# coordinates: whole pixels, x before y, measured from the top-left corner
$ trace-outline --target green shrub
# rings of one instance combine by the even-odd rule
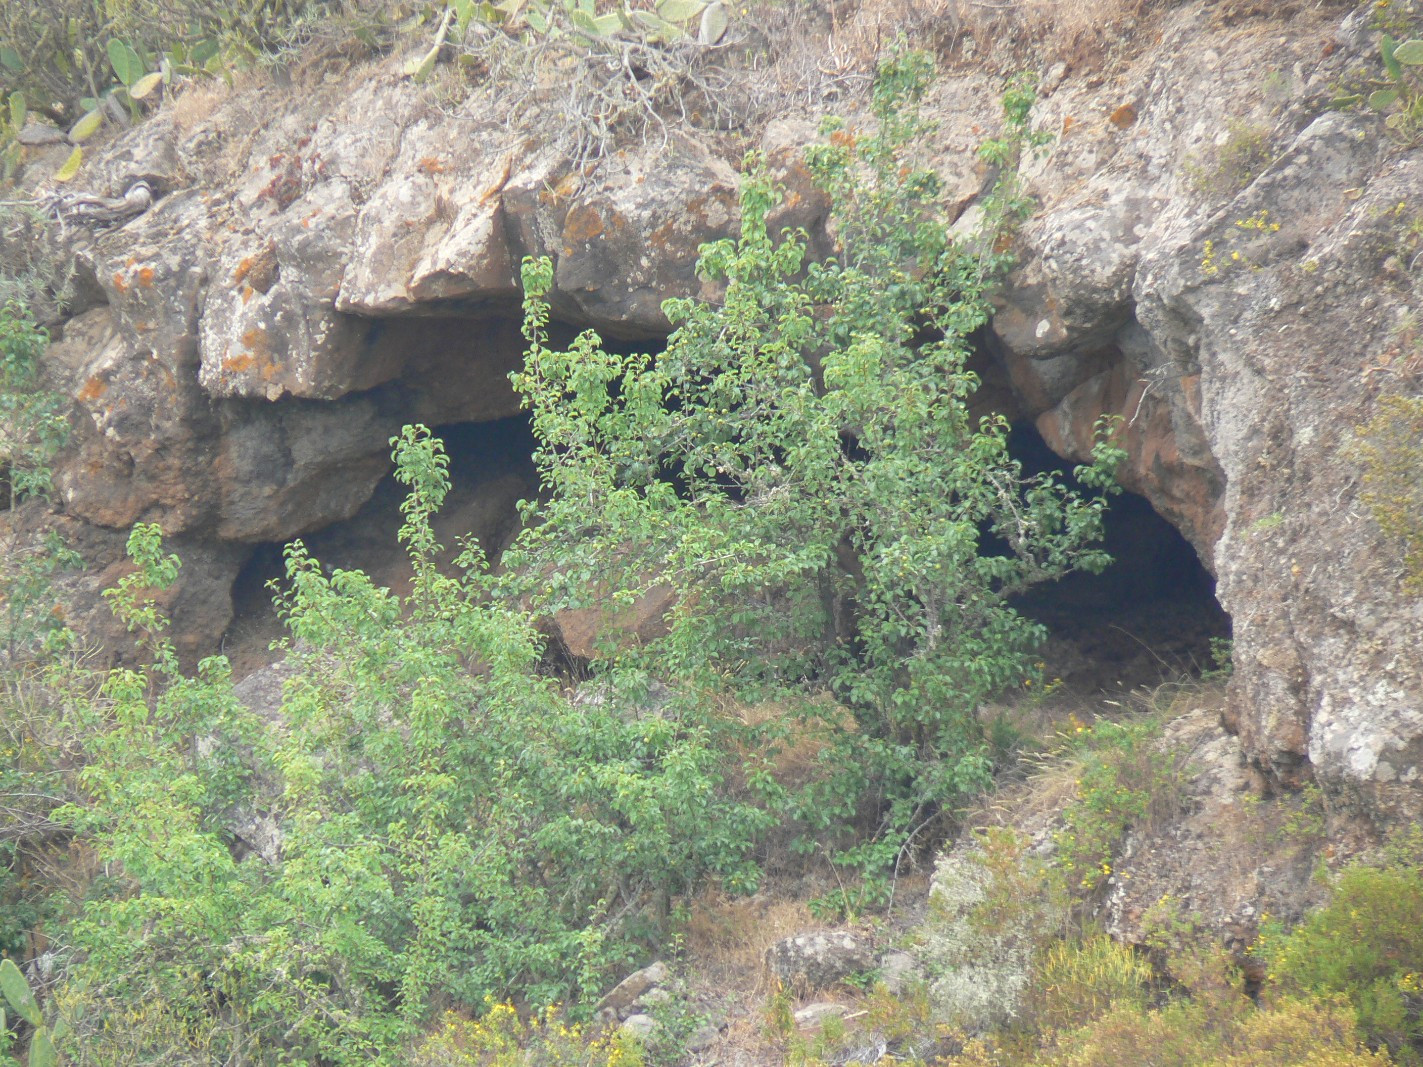
[[[1009,607],[1010,594],[1075,568],[1100,569],[1107,559],[1096,547],[1104,502],[1076,495],[1054,476],[1028,477],[1008,453],[1006,420],[971,415],[970,335],[988,320],[990,291],[1009,263],[1001,249],[1024,205],[1011,178],[996,189],[984,234],[957,244],[936,216],[937,178],[914,165],[912,149],[925,130],[916,107],[930,72],[923,56],[902,56],[882,69],[874,86],[875,131],[832,129],[809,158],[816,180],[831,194],[842,252],[807,263],[805,234],[770,232],[766,219],[779,200],[764,172],[754,166],[743,184],[740,237],[703,246],[699,273],[725,291],[717,302],[669,301],[663,307],[676,327],[661,355],[611,353],[589,332],[563,352],[547,347],[549,262],[526,263],[528,362],[515,382],[531,410],[546,499],[506,559],[513,573],[536,577],[518,588],[545,612],[629,602],[654,586],[676,592],[667,635],[640,649],[610,648],[598,661],[642,665],[687,694],[779,701],[826,734],[817,778],[789,802],[807,833],[802,847],[830,850],[850,828],[862,834],[838,859],[868,873],[889,869],[908,835],[939,812],[985,786],[992,760],[975,712],[988,695],[1024,678],[1042,631]],[[1026,144],[1031,93],[1017,85],[1005,96],[1006,137],[985,147],[1009,176]]]
[[[1155,984],[1151,966],[1131,948],[1095,931],[1082,939],[1056,942],[1046,948],[1036,961],[1029,998],[1030,1014],[1035,1026],[1048,1032],[1076,1029],[1117,1008],[1145,1009]]]
[[[493,1004],[477,1019],[470,1020],[450,1012],[436,1029],[419,1041],[406,1062],[407,1067],[640,1067],[644,1061],[636,1041],[625,1036],[590,1032],[578,1025],[566,1022],[554,1008],[525,1019],[509,1004]]]
[[[68,436],[67,405],[62,397],[40,386],[40,359],[49,341],[45,332],[37,327],[23,306],[13,303],[0,309],[0,509],[12,507],[29,497],[46,496],[50,490],[51,462]]]
[[[1075,798],[1064,808],[1062,829],[1056,834],[1059,864],[1071,887],[1080,892],[1093,893],[1111,876],[1118,849],[1130,828],[1148,825],[1151,820],[1171,814],[1179,803],[1179,769],[1174,754],[1161,749],[1159,723],[1149,720],[1120,724],[1105,719],[1069,738],[1070,744],[1080,753]]]
[[[1115,1067],[1120,1064],[1149,1063],[1154,1067],[1385,1067],[1392,1062],[1386,1053],[1371,1052],[1360,1041],[1346,1005],[1330,1000],[1288,1000],[1269,1010],[1254,1010],[1242,999],[1237,1015],[1224,1024],[1197,1001],[1178,1001],[1151,1011],[1133,1005],[1120,1007],[1065,1039],[1062,1047],[1034,1061],[1040,1067]]]
[[[68,403],[61,395],[44,388],[40,380],[40,361],[48,341],[46,333],[36,326],[25,307],[13,302],[0,309],[0,510],[10,509],[32,498],[46,499],[52,487],[52,462],[69,436]],[[53,609],[52,582],[56,572],[77,563],[77,558],[53,532],[30,549],[8,545],[0,564],[0,668],[10,669],[48,644],[52,647],[65,634],[61,618]]]
[[[512,995],[535,1005],[592,998],[656,936],[660,903],[710,874],[746,885],[749,846],[766,817],[725,794],[720,756],[699,723],[672,710],[639,711],[629,683],[579,706],[537,674],[538,637],[524,615],[492,603],[477,550],[464,553],[461,578],[437,572],[430,520],[449,487],[445,455],[428,433],[412,428],[394,441],[398,476],[410,487],[401,534],[417,577],[404,603],[354,571],[328,574],[296,543],[288,551],[289,591],[280,599],[293,644],[280,728],[274,729],[235,702],[225,660],[205,660],[194,678],[183,677],[152,597],[177,571],[153,527],[136,527],[129,548],[139,566],[112,594],[115,612],[140,635],[152,667],[108,672],[100,700],[87,710],[80,800],[59,813],[115,874],[66,933],[76,957],[59,996],[76,1021],[72,1045],[96,1062],[208,1062],[232,1057],[249,1045],[333,1063],[388,1063],[433,1011]],[[227,844],[233,811],[268,812],[281,827],[280,855],[239,860]]]
[[[1374,868],[1355,865],[1341,874],[1328,904],[1308,917],[1287,936],[1266,943],[1270,978],[1287,992],[1326,995],[1343,994],[1354,1009],[1361,1034],[1371,1042],[1385,1042],[1404,1062],[1417,1062],[1423,1049],[1423,982],[1423,922],[1423,871],[1406,867]]]

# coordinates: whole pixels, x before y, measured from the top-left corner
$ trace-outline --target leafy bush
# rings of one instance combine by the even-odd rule
[[[1343,994],[1355,1012],[1360,1032],[1371,1042],[1385,1042],[1404,1063],[1423,1060],[1423,981],[1423,928],[1418,921],[1423,912],[1423,872],[1411,867],[1374,868],[1355,865],[1341,874],[1328,905],[1309,916],[1287,936],[1267,939],[1270,977],[1285,991],[1322,995]]]
[[[1156,980],[1151,966],[1131,948],[1098,931],[1079,939],[1056,942],[1045,949],[1036,961],[1030,995],[1031,1015],[1036,1026],[1049,1032],[1071,1030],[1084,1025],[1112,1010],[1128,1007],[1145,1009]]]
[[[725,289],[717,302],[669,301],[664,308],[676,328],[661,355],[610,353],[588,332],[564,352],[547,347],[549,263],[526,263],[528,363],[515,382],[531,410],[547,497],[506,559],[514,573],[535,578],[515,586],[547,612],[629,602],[654,587],[675,591],[667,636],[639,649],[609,648],[598,662],[635,664],[671,681],[678,692],[780,700],[826,732],[819,778],[790,802],[817,849],[843,827],[869,828],[869,836],[840,857],[869,872],[885,869],[916,826],[987,783],[990,760],[975,710],[987,695],[1022,677],[1042,631],[1010,609],[1009,595],[1074,568],[1099,569],[1107,558],[1096,548],[1103,503],[1075,495],[1053,476],[1028,478],[1008,453],[1005,419],[971,417],[970,335],[988,320],[988,292],[1010,262],[1000,251],[1024,202],[1009,177],[991,197],[987,231],[960,245],[935,216],[938,179],[913,165],[911,149],[925,130],[915,107],[930,70],[923,57],[903,56],[882,68],[874,87],[875,131],[832,129],[809,163],[833,199],[840,254],[807,263],[805,234],[771,234],[767,220],[778,196],[755,165],[743,185],[740,236],[703,247],[699,272]],[[1026,141],[1031,93],[1018,85],[1005,97],[1006,135],[985,148],[1009,176]]]
[[[46,496],[50,488],[50,463],[68,436],[67,405],[62,397],[41,387],[39,362],[49,338],[34,324],[26,309],[15,302],[0,309],[0,509],[12,507],[30,496]]]
[[[1159,724],[1150,720],[1116,723],[1105,719],[1069,737],[1071,745],[1081,752],[1075,797],[1063,812],[1063,827],[1056,836],[1059,861],[1071,887],[1091,893],[1100,887],[1111,875],[1116,852],[1129,829],[1167,813],[1179,802],[1179,771],[1173,755],[1160,749]]]
[[[1392,1062],[1385,1053],[1370,1052],[1360,1041],[1347,1008],[1337,1001],[1298,1000],[1285,1002],[1268,1011],[1253,1009],[1241,998],[1238,1015],[1225,1024],[1198,1001],[1176,1001],[1160,1009],[1146,1010],[1134,1005],[1123,1006],[1064,1039],[1060,1048],[1033,1062],[1041,1067],[1110,1067],[1115,1064],[1149,1062],[1155,1067],[1385,1067]]]
[[[221,45],[258,51],[277,43],[282,30],[309,6],[308,0],[231,0],[217,5],[195,0],[120,0],[103,4],[80,0],[9,0],[0,7],[0,88],[6,96],[19,91],[30,108],[67,127],[97,106],[98,99],[117,82],[125,87],[137,80],[123,77],[130,52],[147,72],[159,69],[159,56],[178,45],[182,50],[174,59],[187,59],[190,47],[211,42],[200,56],[204,60]]]
[[[639,1067],[644,1062],[635,1041],[623,1035],[592,1034],[575,1024],[570,1025],[553,1009],[524,1020],[510,1004],[492,1004],[480,1019],[469,1020],[449,1012],[441,1025],[419,1043],[407,1061],[408,1067]]]
[[[48,340],[20,303],[11,303],[0,309],[0,510],[12,508],[31,498],[46,498],[51,488],[51,463],[69,436],[68,404],[62,396],[41,386],[40,361]],[[54,613],[50,591],[54,573],[77,562],[75,556],[52,531],[36,549],[23,551],[9,544],[0,563],[0,667],[12,667],[63,633],[62,620]]]
[[[535,1005],[592,996],[656,934],[659,903],[709,873],[744,880],[747,850],[764,816],[725,796],[717,754],[696,722],[619,700],[576,705],[537,675],[538,640],[527,618],[490,602],[477,550],[466,551],[458,579],[438,573],[429,520],[449,487],[444,453],[425,431],[411,429],[395,441],[398,475],[411,489],[402,533],[417,579],[403,603],[356,572],[325,574],[297,543],[289,549],[284,613],[293,638],[279,730],[235,702],[225,660],[204,660],[196,677],[183,678],[150,595],[176,573],[153,527],[137,527],[129,545],[139,568],[114,591],[114,608],[144,639],[152,667],[111,671],[88,718],[82,800],[61,812],[119,877],[89,901],[68,934],[75,956],[58,1000],[75,1021],[74,1047],[122,1061],[203,1062],[274,1048],[332,1063],[388,1062],[431,1012],[513,994]],[[231,821],[241,812],[270,814],[281,830],[276,853],[242,859],[228,845]]]

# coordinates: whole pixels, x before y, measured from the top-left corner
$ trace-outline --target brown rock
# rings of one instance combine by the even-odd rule
[[[642,594],[626,608],[600,607],[562,611],[555,616],[554,623],[569,654],[590,660],[614,647],[643,644],[667,633],[665,617],[677,601],[674,592],[668,587],[658,586]]]

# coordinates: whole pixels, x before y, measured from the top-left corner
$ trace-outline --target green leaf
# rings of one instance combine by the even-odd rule
[[[1374,91],[1368,98],[1369,106],[1378,111],[1385,111],[1397,101],[1400,92],[1396,89],[1387,89]]]
[[[428,79],[437,62],[440,50],[440,45],[435,45],[420,58],[413,58],[407,62],[404,71],[406,75],[411,77],[416,83],[422,83]]]
[[[196,66],[203,66],[218,56],[220,49],[218,42],[211,40],[203,40],[193,46],[188,57],[189,62]]]
[[[569,13],[569,19],[574,28],[585,35],[596,38],[604,36],[604,34],[600,29],[596,18],[580,8],[574,8]]]
[[[711,46],[717,44],[723,37],[728,27],[728,20],[725,5],[721,0],[714,0],[702,13],[698,36],[698,42],[704,46]]]
[[[685,31],[673,24],[665,21],[646,11],[639,10],[632,12],[632,17],[638,26],[642,28],[650,39],[667,41],[674,40],[685,36]]]
[[[33,1026],[38,1027],[43,1023],[42,1013],[26,979],[13,960],[7,958],[0,962],[0,992],[15,1010],[28,1022]]]
[[[14,131],[18,133],[23,126],[27,115],[27,106],[24,94],[18,90],[11,93],[9,100],[10,123]]]
[[[76,143],[81,143],[90,137],[101,128],[104,120],[102,111],[96,108],[83,116],[71,127],[68,135],[70,140]]]
[[[1394,52],[1394,57],[1398,63],[1411,66],[1423,65],[1423,39],[1412,39],[1397,46]]]
[[[54,175],[54,181],[63,183],[71,180],[77,173],[82,162],[83,152],[82,147],[76,146],[66,161]]]
[[[28,1067],[57,1067],[59,1060],[57,1051],[52,1041],[47,1033],[41,1029],[32,1036],[29,1052]]]
[[[130,86],[145,73],[143,65],[136,51],[126,43],[112,38],[107,44],[107,53],[111,64],[120,81],[126,86]]]
[[[609,36],[626,28],[626,21],[620,12],[611,12],[596,17],[595,23],[601,36]]]
[[[151,93],[153,89],[161,83],[163,77],[161,71],[149,73],[139,80],[128,90],[131,97],[136,100],[142,100]]]
[[[12,47],[0,47],[0,64],[12,72],[19,73],[24,69],[24,63],[19,53]]]
[[[1402,68],[1396,56],[1397,43],[1390,35],[1383,35],[1380,45],[1381,56],[1386,69],[1394,80],[1402,79]]]
[[[661,0],[656,5],[657,16],[665,21],[673,23],[680,23],[688,21],[699,16],[707,5],[701,0]]]

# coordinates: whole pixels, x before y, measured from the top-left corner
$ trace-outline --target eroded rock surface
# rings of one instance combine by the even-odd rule
[[[1327,110],[1331,84],[1377,56],[1363,17],[1318,12],[1225,26],[1206,4],[1171,5],[1138,28],[1137,54],[1103,74],[1059,69],[1045,82],[1035,121],[1057,140],[1023,169],[1040,209],[1022,231],[1022,259],[985,344],[1002,374],[996,404],[1032,421],[1062,456],[1085,456],[1099,415],[1119,415],[1129,456],[1121,477],[1184,533],[1213,572],[1235,625],[1236,673],[1230,716],[1250,759],[1271,778],[1289,783],[1313,774],[1386,820],[1417,817],[1423,792],[1423,601],[1400,596],[1401,548],[1383,538],[1359,501],[1359,471],[1347,445],[1382,393],[1418,391],[1418,371],[1399,339],[1419,295],[1413,265],[1398,258],[1423,180],[1419,151],[1395,147],[1374,117]],[[75,399],[78,433],[58,475],[66,516],[105,531],[148,519],[222,560],[355,514],[389,468],[387,438],[403,423],[493,420],[519,410],[505,375],[519,363],[516,268],[529,253],[556,258],[554,309],[567,327],[595,326],[620,339],[657,339],[663,298],[705,293],[693,270],[698,244],[734,230],[737,153],[712,134],[682,128],[606,157],[592,173],[576,173],[530,129],[509,134],[488,119],[478,93],[455,105],[403,77],[389,58],[285,88],[265,84],[232,92],[203,117],[169,106],[87,162],[83,181],[107,193],[142,175],[162,193],[154,208],[124,225],[76,240],[81,299],[51,351],[51,376]],[[946,179],[945,213],[956,218],[992,178],[974,148],[996,121],[997,80],[963,65],[943,76],[930,98],[941,132],[925,149]],[[824,203],[795,159],[817,116],[805,109],[754,132],[789,193],[777,222],[806,227],[823,250]],[[1221,148],[1242,129],[1268,150],[1249,171],[1223,166]]]

